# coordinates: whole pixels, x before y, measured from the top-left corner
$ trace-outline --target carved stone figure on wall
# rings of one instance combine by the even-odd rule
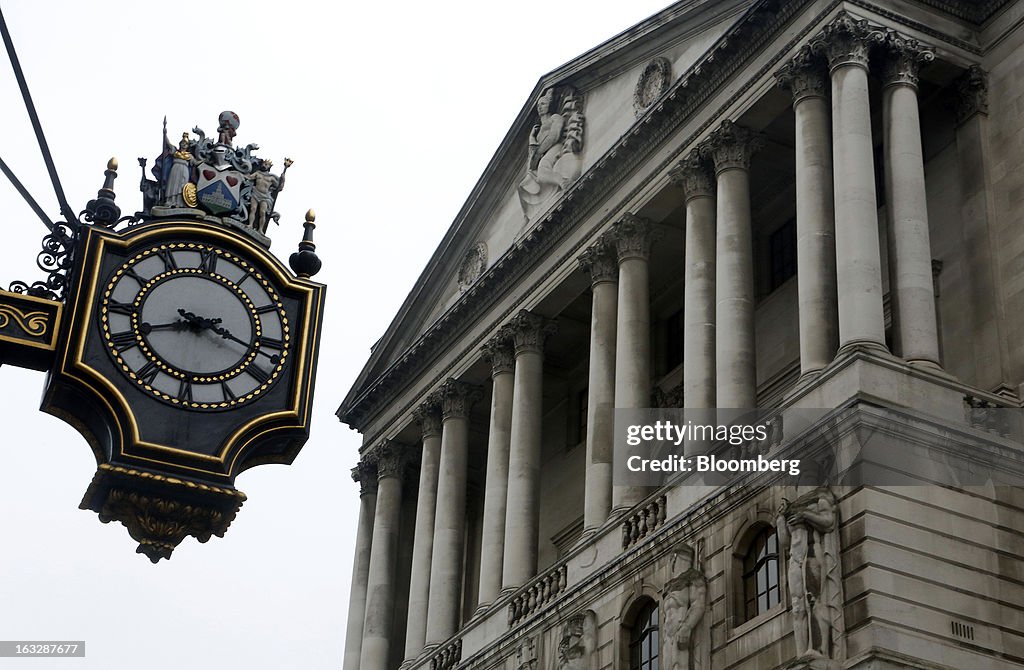
[[[840,661],[844,655],[842,616],[842,581],[839,557],[838,518],[836,498],[827,487],[819,487],[790,502],[783,499],[776,522],[780,545],[787,556],[787,574],[797,655],[798,660],[826,659]]]
[[[539,118],[530,135],[526,176],[519,186],[518,192],[524,214],[528,220],[555,196],[563,191],[577,179],[581,172],[581,160],[580,153],[583,147],[584,121],[581,96],[571,87],[549,87],[543,91],[537,102],[536,108]]]
[[[694,633],[704,616],[707,606],[707,583],[698,549],[697,556],[690,546],[681,543],[673,552],[670,559],[670,577],[662,592],[662,667],[668,670],[700,670],[703,666],[704,649],[696,649]]]
[[[558,646],[557,670],[593,670],[594,666],[593,659],[596,646],[596,615],[590,610],[571,617],[563,626],[561,636]]]

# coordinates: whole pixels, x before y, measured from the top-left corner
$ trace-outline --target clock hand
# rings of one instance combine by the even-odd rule
[[[139,329],[142,334],[148,334],[153,331],[162,330],[172,330],[181,331],[188,327],[188,323],[181,320],[177,320],[173,322],[161,324],[151,324],[147,322],[143,322],[139,325]]]
[[[198,316],[192,312],[188,311],[180,307],[177,311],[183,318],[185,322],[193,331],[198,332],[207,329],[215,329],[217,325],[223,320],[219,318],[209,318]]]

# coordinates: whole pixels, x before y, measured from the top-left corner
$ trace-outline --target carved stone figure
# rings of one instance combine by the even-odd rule
[[[173,154],[173,161],[168,176],[166,186],[166,195],[163,205],[167,207],[179,207],[194,206],[194,202],[191,204],[187,203],[183,194],[183,189],[190,181],[193,162],[193,157],[189,150],[190,144],[188,133],[183,133],[178,149]]]
[[[780,507],[776,522],[780,545],[787,556],[787,576],[791,601],[795,643],[798,659],[821,659],[842,660],[844,653],[842,625],[842,587],[839,548],[837,503],[833,494],[827,487],[819,487],[790,502],[784,499]]]
[[[224,111],[219,115],[218,138],[218,143],[231,147],[233,139],[240,124],[240,119],[236,113],[229,111]]]
[[[572,617],[564,624],[558,647],[557,670],[593,670],[593,657],[596,646],[596,615],[590,610]]]
[[[270,219],[273,214],[273,209],[277,194],[283,189],[285,181],[284,173],[280,176],[273,175],[269,171],[272,166],[272,160],[261,160],[256,171],[245,177],[252,184],[249,206],[248,225],[255,230],[265,234]]]
[[[526,176],[519,186],[519,197],[524,214],[528,220],[555,196],[563,191],[577,179],[581,172],[581,152],[583,145],[584,120],[581,98],[572,87],[548,87],[539,97],[536,108],[539,118],[530,135]]]
[[[707,582],[699,556],[695,562],[694,550],[683,543],[673,551],[670,561],[670,572],[672,576],[664,587],[662,595],[662,667],[668,670],[697,670],[702,667],[703,650],[694,649],[694,631],[700,623],[707,607]]]

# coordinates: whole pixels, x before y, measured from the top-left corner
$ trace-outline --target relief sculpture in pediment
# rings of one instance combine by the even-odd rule
[[[573,88],[568,86],[547,87],[541,94],[536,105],[538,120],[530,134],[526,176],[518,187],[520,201],[525,217],[529,220],[566,189],[580,176],[582,167],[581,154],[584,142],[584,121],[582,96]]]

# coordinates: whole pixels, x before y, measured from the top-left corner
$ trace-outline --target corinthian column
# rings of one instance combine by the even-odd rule
[[[441,445],[441,420],[440,403],[437,398],[430,398],[414,411],[414,416],[422,428],[422,450],[413,544],[405,650],[405,660],[414,659],[422,651],[426,641],[426,627],[429,598],[429,590],[439,474]]]
[[[826,55],[829,64],[832,94],[832,119],[837,276],[839,325],[839,342],[841,350],[862,346],[885,350],[885,342],[880,250],[868,87],[869,47],[882,39],[882,33],[869,27],[866,21],[855,19],[843,12],[812,43],[813,51]]]
[[[714,161],[717,183],[716,292],[716,356],[717,408],[756,408],[756,369],[755,364],[753,271],[749,176],[750,159],[763,143],[762,138],[750,130],[725,119],[701,149]]]
[[[369,567],[367,600],[363,628],[363,636],[359,666],[360,670],[387,670],[389,649],[394,615],[395,575],[402,494],[402,479],[407,457],[400,446],[391,442],[384,442],[373,450],[372,457],[376,461],[378,477],[378,490]]]
[[[834,359],[838,341],[838,321],[832,151],[830,133],[831,122],[826,95],[826,69],[812,53],[809,47],[805,47],[776,74],[778,83],[792,91],[795,122],[797,264],[801,374],[805,376],[821,370]]]
[[[890,31],[886,36],[883,99],[883,125],[890,261],[890,293],[893,310],[897,353],[908,361],[939,367],[939,348],[925,186],[917,89],[920,64],[934,60],[934,52],[911,39]]]
[[[482,532],[479,589],[479,604],[483,606],[494,601],[501,591],[504,553],[506,508],[507,498],[514,386],[514,353],[511,343],[505,335],[501,334],[488,341],[483,348],[484,355],[491,363],[492,390],[488,439]]]
[[[610,237],[615,246],[619,269],[614,401],[614,408],[643,408],[650,406],[651,378],[649,272],[648,262],[653,235],[650,222],[632,214],[627,214],[611,228]],[[613,509],[619,513],[638,503],[646,493],[645,487],[625,486],[613,486]]]
[[[524,310],[518,313],[503,330],[514,344],[515,364],[507,499],[514,502],[506,508],[502,587],[507,588],[519,587],[535,575],[537,571],[542,410],[543,345],[546,339],[554,330],[554,322]]]
[[[343,670],[359,670],[367,594],[375,511],[378,486],[377,473],[375,464],[364,458],[352,471],[352,479],[360,484],[360,502],[353,569],[351,582],[350,597],[343,665]]]
[[[683,406],[687,409],[701,409],[714,408],[716,401],[716,354],[715,350],[716,310],[715,280],[716,268],[716,209],[714,176],[696,148],[673,170],[672,177],[684,191],[686,214],[684,277],[684,327]]]
[[[584,532],[598,528],[607,520],[611,509],[615,374],[618,264],[614,251],[603,241],[588,248],[579,258],[580,265],[590,274],[592,289],[592,306],[586,434],[586,469],[584,495]]]
[[[468,419],[471,406],[482,395],[478,387],[450,378],[439,389],[442,418],[441,455],[428,602],[427,643],[442,643],[457,631],[459,624],[459,604],[462,592],[465,545],[466,484],[468,460]]]

